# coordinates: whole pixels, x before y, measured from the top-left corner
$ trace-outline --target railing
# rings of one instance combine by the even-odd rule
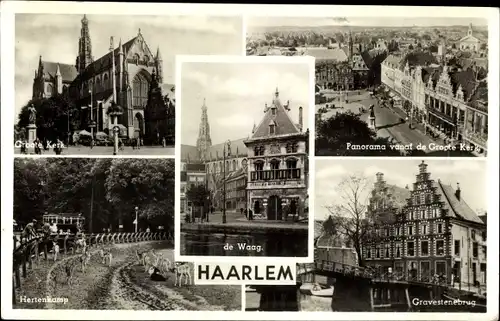
[[[362,267],[331,261],[322,261],[324,260],[313,263],[303,264],[299,264],[297,270],[297,275],[312,273],[315,271],[338,273],[348,277],[357,277],[369,279],[373,282],[394,283],[400,282],[403,283],[416,283],[430,285],[437,285],[447,287],[451,287],[446,277],[442,275],[423,275],[419,276],[409,275],[399,271],[391,272],[381,272],[377,267]]]
[[[160,240],[173,240],[172,235],[168,232],[139,232],[137,233],[104,233],[85,235],[78,237],[74,234],[60,234],[47,236],[41,235],[25,238],[19,238],[14,235],[13,266],[13,292],[17,289],[21,288],[21,270],[22,272],[22,277],[26,279],[28,269],[33,270],[33,257],[38,265],[40,253],[44,253],[44,259],[48,261],[49,243],[52,248],[52,242],[57,242],[60,247],[60,252],[66,254],[73,253],[76,248],[76,240],[85,239],[86,246],[90,247],[107,244],[132,243]],[[15,298],[15,293],[13,293],[13,301]]]
[[[250,174],[251,181],[272,180],[283,180],[296,179],[300,179],[301,174],[301,170],[298,168],[294,169],[282,169],[270,170],[252,171]]]

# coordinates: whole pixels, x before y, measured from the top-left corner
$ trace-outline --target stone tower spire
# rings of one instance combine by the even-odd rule
[[[156,70],[158,79],[158,83],[161,84],[163,83],[163,62],[159,47],[158,45],[157,50],[156,56],[155,58]]]
[[[472,27],[472,23],[469,24],[468,32],[468,36],[472,36],[473,31]]]
[[[85,69],[89,65],[93,62],[91,41],[90,36],[88,24],[88,21],[85,14],[81,22],[81,34],[79,40],[79,47],[78,56],[76,60],[76,67],[77,71],[81,74]]]
[[[353,41],[353,39],[351,30],[349,30],[348,41],[348,50],[349,60],[351,60],[353,56],[354,39]]]
[[[208,120],[206,101],[205,102],[205,98],[203,102],[202,109],[201,120],[199,128],[199,135],[197,141],[197,148],[199,153],[202,160],[204,160],[206,155],[207,150],[212,144],[210,133],[210,128]]]

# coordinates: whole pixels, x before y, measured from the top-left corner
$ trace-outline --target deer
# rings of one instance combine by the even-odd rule
[[[91,258],[91,254],[89,251],[85,251],[82,255],[79,256],[79,260],[81,267],[82,273],[85,273],[86,266],[89,264]]]
[[[59,244],[55,241],[53,241],[53,250],[54,258],[54,262],[57,261],[58,256],[60,252],[60,248]]]
[[[191,272],[190,274],[191,267],[189,263],[183,262],[176,262],[174,268],[173,266],[172,270],[175,274],[175,281],[174,286],[182,287],[182,280],[184,276],[185,284],[191,284]]]
[[[112,258],[113,258],[111,251],[108,249],[103,248],[105,247],[101,247],[101,248],[99,251],[100,256],[102,260],[102,264],[106,264],[106,261],[108,261],[108,265],[111,266],[112,262]]]

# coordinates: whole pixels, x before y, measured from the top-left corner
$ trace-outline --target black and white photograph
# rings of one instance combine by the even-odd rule
[[[298,295],[302,309],[312,311],[435,312],[486,312],[487,274],[487,162],[470,159],[441,160],[401,159],[378,160],[370,159],[317,159],[316,160],[315,227],[314,235],[315,255],[314,264],[298,264]]]
[[[200,15],[182,16],[100,15],[83,14],[18,14],[15,18],[15,102],[14,150],[16,154],[93,155],[173,155],[175,142],[175,54],[243,54],[242,17],[212,17]]]
[[[194,285],[194,263],[174,261],[174,195],[175,163],[173,159],[87,158],[52,158],[16,158],[14,162],[14,206],[13,223],[14,237],[12,285],[12,305],[14,309],[112,310],[241,311],[241,286],[222,285]]]
[[[315,86],[315,156],[449,156],[486,157],[488,137],[488,20],[479,18],[421,17],[402,16],[398,17],[339,17],[335,18],[305,17],[248,17],[247,22],[247,55],[266,56],[311,56],[316,59]]]
[[[180,152],[180,200],[178,217],[180,229],[179,254],[181,258],[193,256],[292,257],[304,260],[309,257],[309,228],[311,221],[309,209],[309,149],[310,139],[309,128],[313,94],[312,81],[314,62],[310,57],[283,59],[253,57],[205,56],[185,56],[178,64],[180,79],[177,84],[180,91],[177,96],[182,112],[177,119],[181,137]]]

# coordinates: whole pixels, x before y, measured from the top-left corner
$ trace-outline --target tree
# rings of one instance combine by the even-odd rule
[[[362,254],[362,247],[371,230],[371,226],[365,215],[367,208],[370,182],[367,178],[360,174],[352,174],[342,178],[341,182],[337,185],[336,190],[338,202],[327,206],[326,207],[330,213],[331,217],[330,229],[335,231],[344,236],[351,241],[353,246],[356,251],[360,266],[364,265]]]
[[[118,219],[121,224],[131,224],[135,217],[135,206],[139,207],[139,217],[154,225],[163,225],[173,229],[174,201],[174,178],[175,168],[174,161],[167,159],[113,159],[108,171],[105,182],[106,192],[106,199],[111,203],[118,214]]]
[[[186,197],[193,205],[194,206],[198,208],[204,207],[206,203],[207,198],[209,197],[209,193],[205,186],[201,184],[194,184],[190,185],[186,192]],[[195,217],[194,215],[195,211],[193,211],[193,215],[192,219],[193,223],[195,221]]]
[[[390,143],[386,138],[377,137],[376,133],[368,127],[367,123],[361,120],[359,116],[349,111],[350,112],[340,113],[328,119],[317,121],[316,126],[317,127],[315,145],[316,151],[316,155],[321,156],[387,156],[392,155],[397,156],[401,156],[399,151],[393,150],[389,147]],[[362,150],[358,150],[348,149],[347,143],[351,143],[351,145],[368,146],[374,146],[378,149]]]
[[[413,50],[414,48],[414,47],[411,43],[408,47],[409,50]]]
[[[70,99],[65,95],[57,94],[48,98],[38,98],[30,100],[25,106],[23,106],[19,115],[18,124],[19,127],[24,128],[29,125],[29,106],[33,105],[36,110],[36,116],[37,136],[41,139],[47,138],[45,139],[52,141],[58,138],[62,139],[67,136],[68,130],[68,116],[69,118],[69,132],[81,126],[80,119],[80,111]]]
[[[16,158],[14,161],[14,200],[13,219],[22,224],[27,224],[33,219],[40,219],[46,209],[46,202],[48,199],[48,191],[50,191],[50,186],[46,183],[51,173],[46,169],[47,159],[36,159]]]

